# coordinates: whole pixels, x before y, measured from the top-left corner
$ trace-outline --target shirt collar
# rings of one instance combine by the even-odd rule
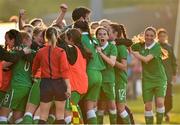
[[[156,44],[155,40],[150,46],[146,46],[146,43],[145,45],[145,49],[150,49]]]
[[[101,47],[103,51],[106,47],[107,47],[109,43],[107,41],[106,44]]]
[[[88,35],[90,33],[86,32],[82,32],[82,35]]]

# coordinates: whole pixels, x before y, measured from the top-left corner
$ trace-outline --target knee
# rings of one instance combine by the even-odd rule
[[[164,102],[160,101],[158,101],[157,100],[156,105],[158,108],[164,107]]]
[[[152,104],[145,104],[145,111],[151,111],[152,109]]]

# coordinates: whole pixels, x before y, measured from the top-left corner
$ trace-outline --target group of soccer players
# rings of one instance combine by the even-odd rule
[[[108,110],[110,124],[134,124],[133,116],[130,109],[126,103],[126,97],[128,80],[127,71],[127,56],[130,54],[142,62],[142,83],[143,99],[145,106],[145,120],[147,124],[153,124],[153,100],[155,100],[156,106],[156,122],[161,125],[165,113],[164,102],[167,86],[167,82],[171,85],[172,77],[176,75],[176,66],[174,54],[167,42],[167,32],[164,28],[157,31],[154,27],[147,27],[144,31],[144,35],[136,41],[127,38],[126,31],[124,25],[116,23],[106,19],[96,22],[90,22],[89,18],[91,11],[87,8],[83,7],[79,7],[73,10],[72,14],[73,24],[68,26],[64,23],[64,17],[67,10],[67,5],[63,4],[60,7],[60,13],[57,19],[48,27],[43,23],[42,19],[36,18],[28,23],[24,23],[24,10],[20,10],[19,15],[19,30],[12,29],[6,32],[5,37],[5,47],[0,47],[0,124],[12,123],[21,124],[19,123],[30,124],[54,124],[69,124],[74,123],[103,124],[103,117]],[[168,71],[167,66],[172,67],[171,76],[167,77]],[[166,66],[164,66],[164,59],[166,62]]]

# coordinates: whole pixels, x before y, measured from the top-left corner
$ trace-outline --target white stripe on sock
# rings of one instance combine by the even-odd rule
[[[65,120],[66,124],[70,124],[72,120],[72,116],[68,116],[64,118],[66,119]]]
[[[109,108],[109,113],[113,115],[117,114],[117,110],[115,108],[114,110],[110,109]]]
[[[144,115],[147,116],[153,116],[153,111],[152,110],[150,111],[145,111]]]
[[[16,120],[15,123],[17,124],[23,121],[23,118],[20,118]]]
[[[92,109],[93,110],[88,110],[87,115],[87,119],[93,118],[96,117],[96,114],[94,110]]]
[[[121,118],[124,118],[128,116],[128,114],[126,110],[124,110],[124,111],[120,113]]]
[[[52,117],[55,121],[56,118],[54,114],[49,114],[49,117]]]
[[[39,120],[40,118],[40,116],[35,116],[34,115],[33,120]]]
[[[33,117],[32,113],[31,112],[27,112],[23,115],[26,116],[26,115],[32,117]]]
[[[0,116],[0,121],[7,122],[8,118],[4,116]]]
[[[165,107],[160,107],[162,108],[158,108],[155,110],[159,113],[164,113],[165,111]]]

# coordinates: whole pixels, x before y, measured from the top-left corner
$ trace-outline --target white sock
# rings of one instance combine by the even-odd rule
[[[0,121],[7,122],[8,118],[4,116],[0,116]]]
[[[23,121],[23,118],[20,118],[16,120],[15,123],[18,124]]]
[[[124,118],[128,116],[128,114],[126,110],[124,110],[124,111],[120,113],[121,118]]]
[[[98,111],[97,107],[95,107],[94,110],[96,113]]]
[[[96,114],[94,110],[92,109],[93,110],[88,110],[87,115],[87,119],[93,118],[96,117]]]
[[[69,116],[65,117],[65,120],[66,124],[67,124],[71,123],[72,119],[72,116]]]
[[[33,120],[39,120],[40,118],[40,116],[35,116],[34,115]]]
[[[98,110],[97,113],[98,116],[103,116],[104,114],[104,110]]]
[[[10,121],[13,115],[13,112],[10,112],[8,116],[8,121]]]
[[[152,110],[150,111],[145,111],[145,114],[144,115],[148,117],[154,116],[153,115],[153,111]]]
[[[110,109],[109,108],[109,113],[113,115],[117,114],[117,110],[115,108],[114,110]]]
[[[164,113],[165,111],[165,107],[160,107],[162,108],[158,108],[155,110],[159,113]]]
[[[33,116],[31,112],[27,112],[23,115],[26,116],[28,116],[33,117]]]

